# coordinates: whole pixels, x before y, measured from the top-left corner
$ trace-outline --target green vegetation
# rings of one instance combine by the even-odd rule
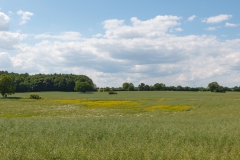
[[[37,94],[30,94],[30,97],[28,98],[33,99],[42,99],[42,97]]]
[[[128,83],[126,82],[122,84],[122,88],[125,90],[132,91],[134,91],[134,85],[132,83]]]
[[[13,86],[15,86],[16,92],[28,92],[49,91],[74,91],[74,86],[75,88],[76,83],[84,82],[90,85],[90,87],[88,87],[88,90],[93,90],[95,86],[92,80],[88,77],[84,75],[64,74],[42,74],[30,75],[27,73],[23,74],[13,73],[9,73],[6,71],[0,71],[0,76],[3,75],[7,75],[11,77],[13,82],[12,83]]]
[[[91,91],[92,90],[92,86],[87,82],[85,82],[77,81],[75,86],[74,89],[75,91],[79,91],[85,93],[87,91]]]
[[[1,95],[5,98],[7,97],[7,94],[11,94],[10,95],[14,93],[15,92],[15,88],[12,83],[12,78],[9,76],[5,74],[1,75],[0,76],[0,91]]]
[[[118,93],[112,90],[111,91],[110,89],[109,94],[116,94]]]
[[[185,92],[159,91],[123,92],[123,91],[114,96],[109,95],[107,92],[88,92],[84,94],[73,92],[41,92],[37,93],[45,98],[39,100],[29,99],[29,93],[17,93],[4,99],[0,97],[0,151],[1,159],[240,159],[240,129],[239,125],[240,101],[240,92],[229,92],[222,94],[211,92]]]
[[[208,84],[208,87],[211,92],[225,92],[225,90],[223,86],[221,86],[216,82],[212,82]]]

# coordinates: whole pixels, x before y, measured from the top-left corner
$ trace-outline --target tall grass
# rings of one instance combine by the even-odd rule
[[[240,159],[240,129],[239,125],[240,101],[240,94],[236,93],[216,94],[207,92],[203,93],[195,92],[121,92],[113,96],[106,93],[98,93],[86,94],[54,92],[50,93],[40,92],[39,95],[44,98],[41,100],[31,100],[27,98],[30,94],[19,94],[13,95],[16,99],[0,99],[0,133],[0,151],[1,159]],[[168,107],[175,106],[192,106],[191,110],[172,109],[161,109],[162,106]],[[111,103],[114,107],[109,106],[103,107],[103,103]],[[132,105],[125,105],[126,101],[132,102]],[[22,97],[20,100],[15,97]],[[99,107],[96,106],[99,101]]]

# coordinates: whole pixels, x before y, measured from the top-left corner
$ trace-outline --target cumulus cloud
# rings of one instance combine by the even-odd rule
[[[203,19],[202,22],[207,23],[221,23],[219,22],[225,21],[233,17],[231,16],[233,15],[221,14],[217,16],[214,16],[206,18]]]
[[[107,20],[103,22],[104,27],[106,30],[105,37],[108,38],[130,38],[150,37],[158,37],[158,36],[166,33],[170,28],[181,24],[178,22],[181,18],[182,17],[164,15],[166,16],[156,16],[155,18],[144,21],[142,21],[135,17],[131,18],[132,25],[130,26],[125,25],[123,20],[119,20],[115,19],[111,20]]]
[[[195,15],[193,15],[189,17],[188,20],[188,21],[192,21],[198,16]]]
[[[20,25],[22,25],[26,23],[26,22],[30,20],[30,17],[34,15],[35,14],[27,11],[25,12],[21,10],[20,10],[16,13],[21,16],[21,20]]]
[[[71,32],[63,32],[59,35],[42,34],[36,35],[35,38],[38,39],[57,39],[67,41],[77,41],[81,39],[81,34],[78,32],[73,32],[69,31]]]
[[[3,31],[8,30],[9,26],[10,19],[7,15],[2,12],[0,12],[0,31],[1,31],[5,30]]]
[[[178,32],[184,31],[183,30],[183,29],[178,27],[178,28],[173,29]]]
[[[5,13],[1,12],[0,13],[0,49],[4,49],[4,50],[8,49],[12,50],[17,48],[17,47],[23,39],[24,37],[25,39],[26,35],[18,33],[19,32],[13,32],[9,31],[9,25],[10,19]]]
[[[229,74],[233,75],[240,70],[240,49],[238,44],[240,44],[240,39],[220,41],[215,36],[199,35],[178,36],[170,32],[171,29],[180,28],[180,17],[174,16],[158,16],[154,18],[144,21],[132,17],[130,25],[126,25],[123,20],[116,19],[104,21],[102,26],[106,29],[105,34],[99,34],[92,38],[86,38],[79,40],[80,34],[76,32],[65,32],[58,35],[42,34],[35,37],[43,40],[34,45],[18,44],[18,50],[19,54],[10,57],[12,64],[17,71],[33,73],[66,73],[85,74],[92,78],[95,83],[99,86],[119,86],[126,81],[131,82],[137,85],[142,81],[149,84],[160,82],[166,83],[166,85],[187,84],[193,82],[202,81],[210,78]],[[224,78],[225,83],[229,82]],[[65,36],[70,35],[70,38]]]
[[[0,32],[0,48],[3,49],[16,49],[20,43],[26,36],[26,35],[21,34],[17,32],[1,31]]]
[[[217,27],[207,27],[209,28],[205,28],[205,30],[212,31],[213,31],[217,30]]]
[[[239,26],[239,24],[235,24],[226,22],[225,25],[227,27],[235,27]]]
[[[1,69],[5,68],[3,69],[7,69],[11,67],[12,67],[12,62],[10,58],[10,55],[6,52],[0,52],[0,65]]]

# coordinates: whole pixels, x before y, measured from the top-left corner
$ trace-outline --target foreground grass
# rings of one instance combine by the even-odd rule
[[[13,95],[13,99],[0,99],[0,133],[0,151],[1,159],[240,159],[240,129],[239,125],[240,101],[240,93],[235,93],[217,94],[206,92],[207,93],[189,92],[122,92],[117,95],[110,96],[105,93],[79,94],[75,93],[46,92],[44,93],[38,93],[45,99],[41,100],[32,100],[28,99],[29,93]],[[179,106],[191,106],[191,109],[182,110]],[[17,97],[23,97],[18,100]]]

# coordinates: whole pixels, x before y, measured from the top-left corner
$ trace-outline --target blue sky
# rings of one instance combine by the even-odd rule
[[[83,1],[79,0],[65,1],[39,1],[25,0],[21,1],[3,0],[0,4],[0,70],[22,73],[27,72],[31,74],[40,73],[71,73],[88,75],[100,87],[116,87],[121,86],[123,82],[132,82],[136,86],[142,82],[151,85],[158,83],[163,83],[167,85],[200,86],[206,87],[209,82],[216,81],[223,86],[240,86],[240,13],[238,9],[240,2],[236,0],[228,1],[224,0],[220,1],[213,0],[209,1],[173,0],[169,1],[157,0],[141,1],[133,0],[129,1],[121,0],[93,0]]]

